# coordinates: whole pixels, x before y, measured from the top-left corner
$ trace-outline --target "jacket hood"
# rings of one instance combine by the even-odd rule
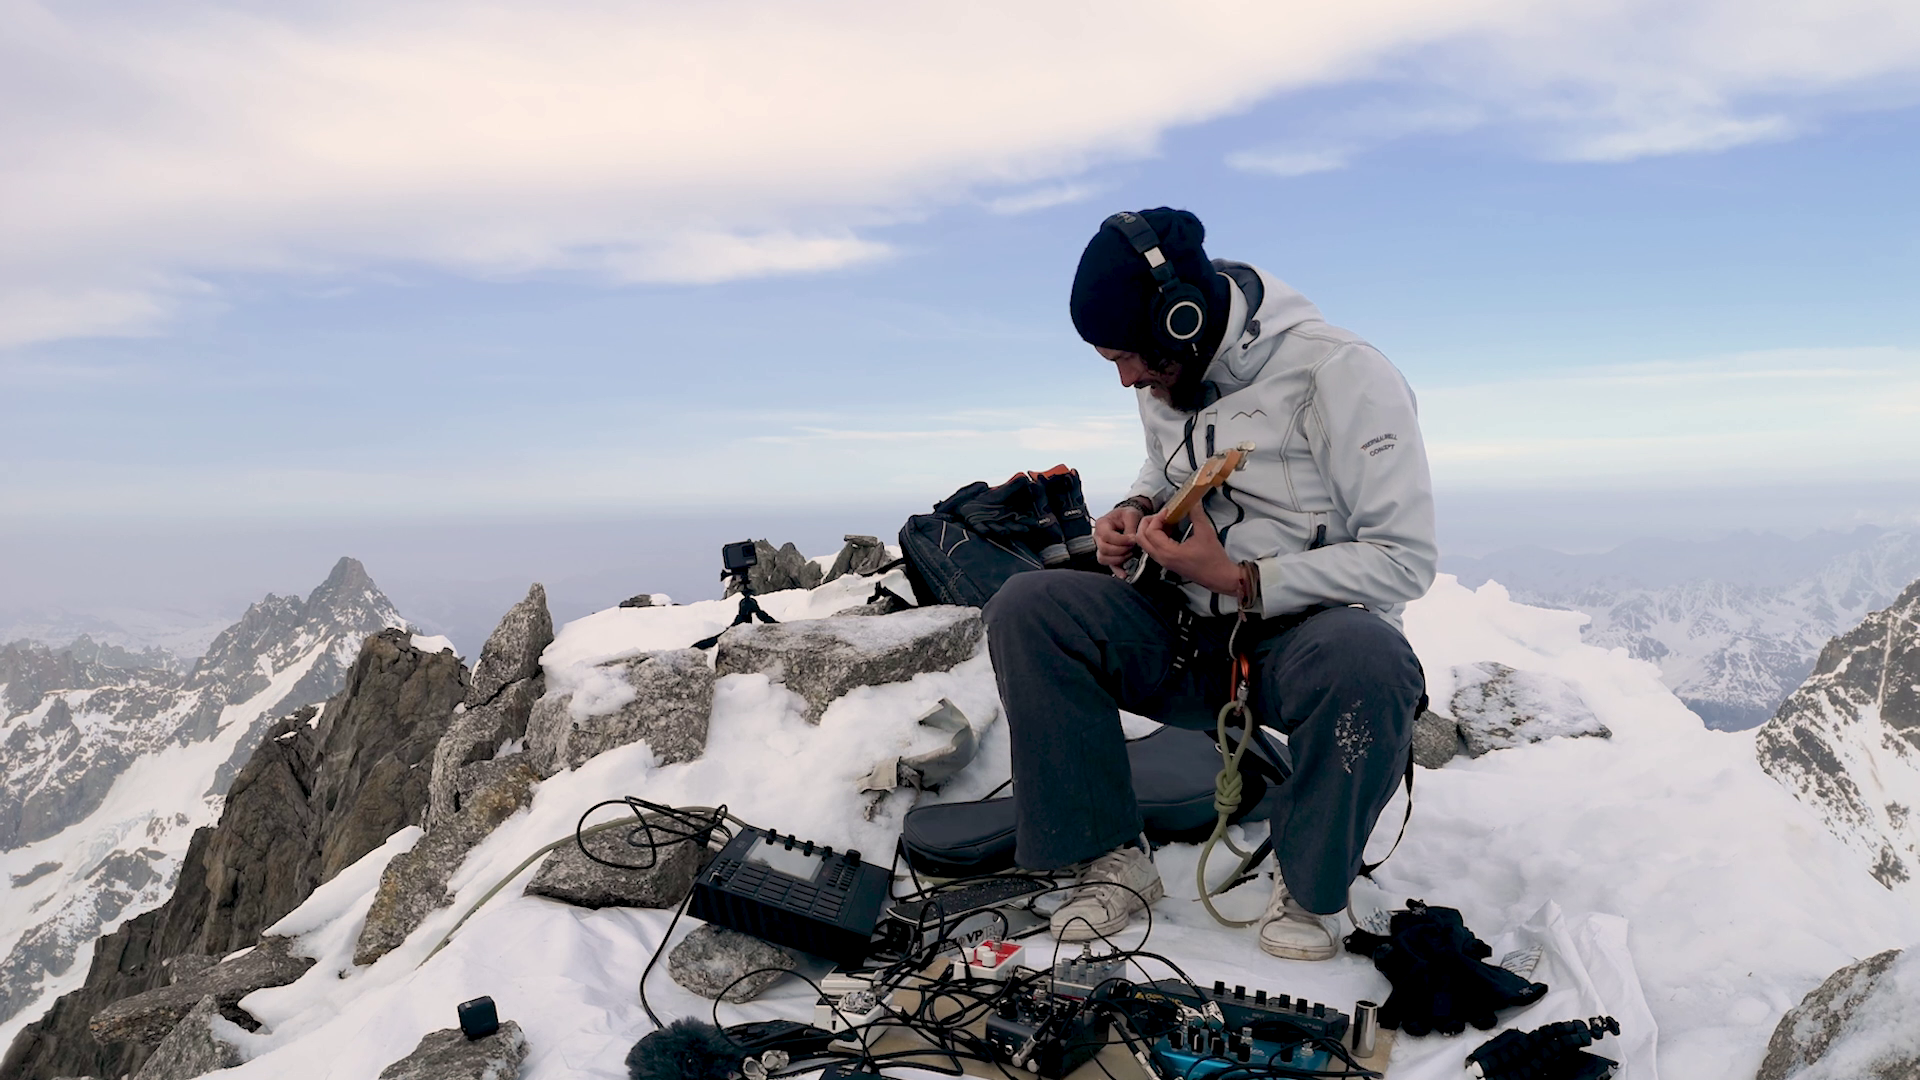
[[[1271,346],[1282,335],[1304,324],[1326,322],[1316,306],[1293,287],[1257,268],[1216,259],[1215,267],[1239,267],[1258,277],[1263,295],[1258,309],[1250,312],[1246,292],[1227,269],[1220,270],[1229,283],[1230,311],[1223,338],[1207,370],[1206,377],[1224,395],[1240,390],[1256,380],[1277,351]]]

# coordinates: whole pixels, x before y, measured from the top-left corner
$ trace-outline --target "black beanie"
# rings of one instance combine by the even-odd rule
[[[1159,355],[1150,320],[1158,285],[1146,260],[1118,229],[1102,227],[1085,247],[1072,286],[1069,309],[1076,331],[1091,345],[1135,352],[1151,360],[1177,360]],[[1139,212],[1160,239],[1162,252],[1181,281],[1196,286],[1207,300],[1206,321],[1198,346],[1202,361],[1210,361],[1224,334],[1229,307],[1227,285],[1211,265],[1203,246],[1205,230],[1199,219],[1189,212],[1162,207]]]

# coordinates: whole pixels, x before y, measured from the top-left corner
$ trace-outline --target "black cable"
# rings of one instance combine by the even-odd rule
[[[638,986],[638,996],[644,1012],[657,1031],[665,1027],[649,1003],[646,991],[646,982],[661,955],[665,954],[673,931],[682,915],[690,904],[692,894],[690,890],[688,894],[682,901],[668,925],[660,943],[643,969]]]
[[[580,850],[590,861],[619,869],[641,871],[657,868],[662,849],[680,843],[696,843],[707,847],[716,831],[731,840],[732,833],[725,823],[730,816],[723,804],[704,814],[628,796],[600,801],[583,812],[576,826],[575,839]],[[626,835],[627,846],[647,852],[647,861],[639,865],[624,864],[595,854],[584,842],[586,820],[599,808],[622,804],[634,813],[637,823]]]

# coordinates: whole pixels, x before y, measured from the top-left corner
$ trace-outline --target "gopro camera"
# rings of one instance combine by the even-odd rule
[[[491,996],[483,996],[457,1005],[457,1012],[461,1028],[467,1039],[472,1040],[483,1038],[496,1033],[500,1027],[496,1006]]]
[[[729,574],[742,573],[757,564],[757,554],[755,542],[750,540],[740,542],[723,544],[722,549],[723,566]]]

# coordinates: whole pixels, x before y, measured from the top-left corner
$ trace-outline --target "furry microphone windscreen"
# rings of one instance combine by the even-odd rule
[[[645,1036],[635,1044],[626,1059],[630,1080],[726,1080],[737,1075],[745,1053],[718,1028],[709,1023],[689,1018],[680,1018]]]

